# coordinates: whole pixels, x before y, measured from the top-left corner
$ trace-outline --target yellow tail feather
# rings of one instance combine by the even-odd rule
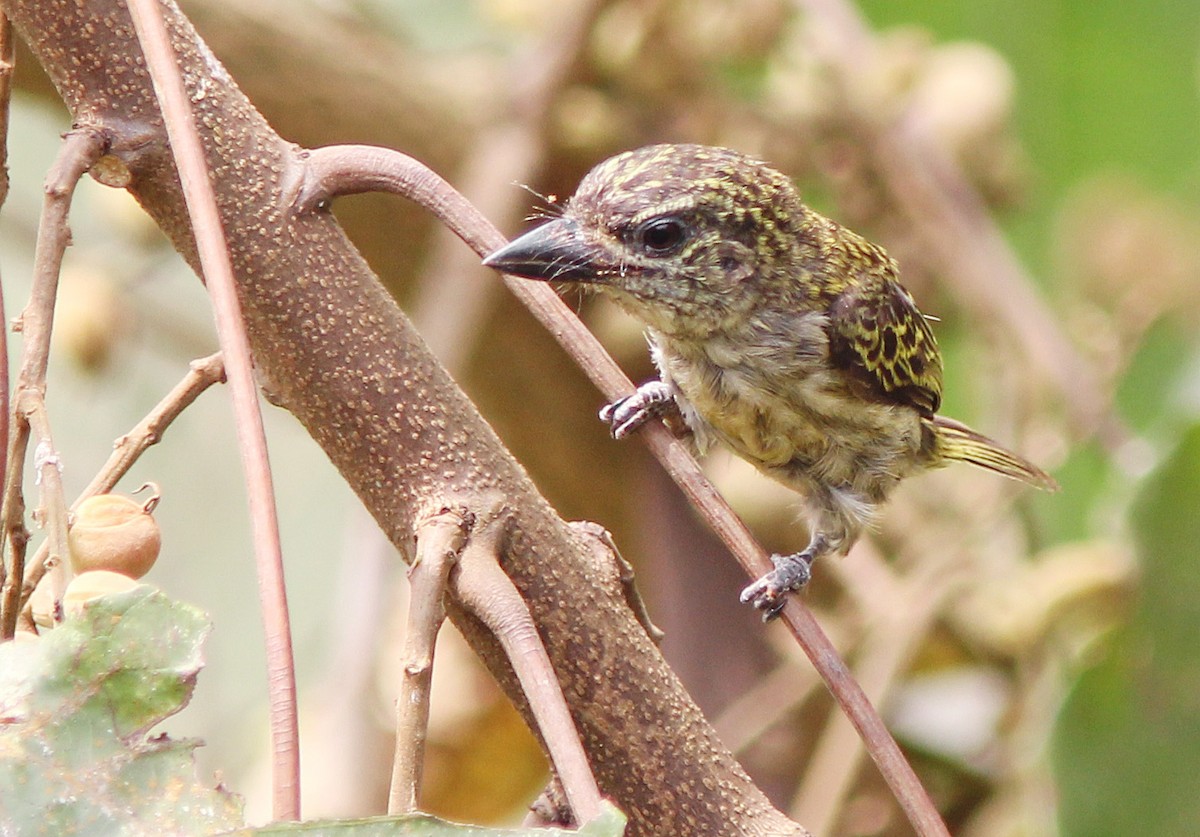
[[[1018,455],[1005,449],[994,441],[959,422],[942,416],[934,416],[931,421],[936,439],[935,460],[964,461],[1045,490],[1058,491],[1059,485],[1050,475]]]

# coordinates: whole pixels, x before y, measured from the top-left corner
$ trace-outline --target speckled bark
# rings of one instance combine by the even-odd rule
[[[528,603],[548,648],[600,784],[631,817],[631,835],[801,834],[801,829],[770,806],[715,735],[626,606],[615,576],[550,508],[469,401],[441,368],[328,214],[294,215],[286,198],[300,150],[278,138],[171,4],[166,13],[206,146],[255,357],[279,401],[298,417],[331,458],[397,547],[406,554],[411,550],[414,520],[451,497],[499,491],[509,502],[515,523],[504,557],[506,568]],[[152,91],[126,10],[117,0],[21,0],[5,4],[15,24],[50,75],[79,125],[100,127],[112,137],[112,153],[130,167],[131,191],[194,265],[196,260],[182,199]],[[522,701],[496,641],[461,611],[454,618],[510,695]]]

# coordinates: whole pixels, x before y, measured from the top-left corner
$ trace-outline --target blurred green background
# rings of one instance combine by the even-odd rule
[[[1063,835],[1188,834],[1200,831],[1200,699],[1200,656],[1193,635],[1200,618],[1200,533],[1196,521],[1200,506],[1200,367],[1197,360],[1200,234],[1200,4],[1185,2],[1102,2],[1008,3],[886,0],[861,4],[877,27],[924,25],[940,39],[975,39],[997,48],[1011,64],[1018,80],[1016,126],[1032,165],[1032,188],[1020,210],[1001,216],[1008,235],[1051,296],[1064,307],[1073,301],[1060,285],[1064,258],[1071,258],[1063,227],[1078,222],[1070,213],[1087,212],[1098,226],[1111,222],[1110,235],[1128,235],[1125,269],[1113,277],[1135,294],[1156,292],[1147,271],[1177,271],[1178,294],[1148,327],[1117,380],[1119,413],[1154,453],[1130,471],[1119,460],[1076,465],[1088,477],[1066,484],[1066,492],[1092,495],[1064,529],[1133,527],[1142,584],[1131,618],[1088,656],[1062,712],[1055,737],[1054,762],[1060,790]],[[1143,480],[1136,473],[1152,461],[1157,471]]]
[[[858,6],[876,32],[880,59],[855,77],[878,112],[856,113],[818,58],[820,3],[635,0],[571,4],[543,0],[282,2],[274,0],[185,0],[181,4],[238,82],[284,136],[306,146],[348,141],[390,144],[427,161],[472,197],[507,234],[520,230],[536,199],[514,184],[565,197],[589,166],[619,149],[661,140],[730,144],[777,162],[821,210],[887,245],[925,310],[935,313],[947,365],[947,411],[1017,445],[1055,471],[1063,492],[1034,498],[960,469],[928,477],[899,495],[871,545],[817,575],[810,603],[854,658],[891,624],[874,616],[895,603],[854,597],[877,554],[900,579],[914,579],[949,551],[964,581],[915,632],[880,700],[957,835],[1200,834],[1200,655],[1194,635],[1200,614],[1200,143],[1200,4],[1193,2],[982,2],[871,0]],[[374,195],[338,203],[339,218],[465,388],[563,514],[603,522],[637,567],[672,663],[773,801],[811,825],[802,790],[821,784],[804,770],[830,709],[786,638],[737,608],[738,573],[636,444],[614,445],[593,420],[599,397],[468,253],[412,208]],[[388,727],[406,592],[396,561],[318,449],[286,414],[268,411],[301,680],[306,815],[368,814],[380,807],[391,749]],[[124,195],[84,182],[75,207],[47,395],[70,493],[82,487],[121,435],[215,342],[201,286]],[[244,504],[226,397],[218,388],[189,410],[132,473],[126,491],[151,478],[163,486],[164,557],[148,579],[209,612],[216,626],[195,702],[166,729],[207,739],[200,765],[249,798],[251,816],[265,819],[265,682]],[[936,260],[873,163],[872,130],[885,130],[892,111],[926,113],[1024,263],[1059,327],[1095,372],[1122,433],[1098,435],[1069,421],[1069,408],[995,321],[963,304],[953,272]],[[426,804],[440,813],[471,820],[517,820],[545,777],[537,747],[466,649],[448,636],[439,651]],[[27,54],[20,55],[10,143],[13,189],[0,217],[0,269],[10,319],[27,298],[42,179],[68,118]],[[708,464],[715,480],[773,549],[799,541],[794,498],[717,455]],[[861,770],[826,831],[854,835],[908,833],[871,769]],[[581,301],[582,314],[636,379],[651,373],[637,329],[604,305]]]

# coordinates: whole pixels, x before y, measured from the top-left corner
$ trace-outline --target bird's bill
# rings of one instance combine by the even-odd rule
[[[597,273],[591,253],[580,238],[578,225],[569,219],[558,218],[525,233],[485,258],[483,265],[506,273],[529,279],[560,282],[594,282]]]

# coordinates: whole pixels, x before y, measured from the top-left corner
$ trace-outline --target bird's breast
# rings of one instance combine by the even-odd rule
[[[915,410],[865,401],[851,391],[841,373],[829,363],[827,345],[818,339],[799,346],[769,339],[750,343],[717,336],[697,346],[680,346],[668,340],[652,339],[655,359],[663,380],[673,387],[684,417],[700,440],[714,437],[770,475],[790,484],[811,480],[830,485],[853,486],[867,496],[886,490],[875,483],[892,483],[912,470],[920,456],[920,422]]]

